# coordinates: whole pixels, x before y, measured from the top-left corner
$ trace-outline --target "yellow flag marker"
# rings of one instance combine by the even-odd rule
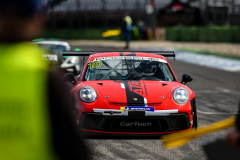
[[[211,125],[201,127],[188,132],[184,132],[172,134],[162,136],[162,140],[165,148],[169,149],[179,147],[183,145],[189,141],[202,135],[207,133],[221,129],[227,128],[235,125],[236,118],[235,116],[232,116],[232,117],[221,121],[210,124]]]
[[[102,33],[102,37],[116,36],[118,36],[121,32],[121,30],[117,29],[119,30],[107,30],[107,31]]]

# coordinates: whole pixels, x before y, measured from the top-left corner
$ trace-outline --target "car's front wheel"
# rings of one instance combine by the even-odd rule
[[[75,66],[73,67],[74,71],[73,72],[75,76],[79,75],[80,74],[80,70],[78,66]]]
[[[193,109],[192,107],[193,111],[193,124],[192,128],[197,128],[198,125],[197,120],[197,114],[196,107],[196,103],[195,98],[192,105]]]

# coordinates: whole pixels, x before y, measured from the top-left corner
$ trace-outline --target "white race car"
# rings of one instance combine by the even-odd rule
[[[33,44],[36,44],[42,47],[46,50],[47,50],[49,54],[43,55],[43,59],[48,60],[54,63],[54,62],[56,63],[58,67],[62,68],[69,72],[73,72],[76,75],[80,73],[79,58],[76,56],[62,56],[62,51],[70,51],[71,49],[71,47],[68,42],[62,40],[56,39],[44,39],[43,38],[39,39],[33,40]]]

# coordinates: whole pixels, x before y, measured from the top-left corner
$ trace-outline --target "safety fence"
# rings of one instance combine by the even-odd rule
[[[168,28],[166,29],[165,38],[167,40],[174,41],[193,42],[223,42],[236,43],[240,43],[240,27],[233,27],[217,26],[214,26],[210,27],[174,27]]]

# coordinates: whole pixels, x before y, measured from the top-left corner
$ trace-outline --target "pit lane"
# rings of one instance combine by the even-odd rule
[[[183,73],[188,73],[193,77],[193,81],[186,84],[196,93],[196,98],[198,114],[198,125],[201,126],[209,124],[229,117],[236,113],[238,109],[238,102],[240,98],[240,74],[236,72],[230,72],[223,70],[206,67],[184,62],[177,59],[174,61],[168,58],[168,60],[178,79],[180,81]],[[205,154],[201,147],[204,144],[218,138],[223,138],[227,130],[223,130],[217,132],[211,133],[194,140],[179,148],[171,150],[164,150],[161,140],[156,137],[145,137],[142,139],[138,137],[116,137],[114,138],[102,137],[87,139],[86,142],[91,151],[92,158],[97,160],[98,159],[207,159]],[[94,51],[99,50],[103,51],[124,50],[121,48],[94,46],[84,46],[78,45],[73,47],[80,48],[84,51]]]

